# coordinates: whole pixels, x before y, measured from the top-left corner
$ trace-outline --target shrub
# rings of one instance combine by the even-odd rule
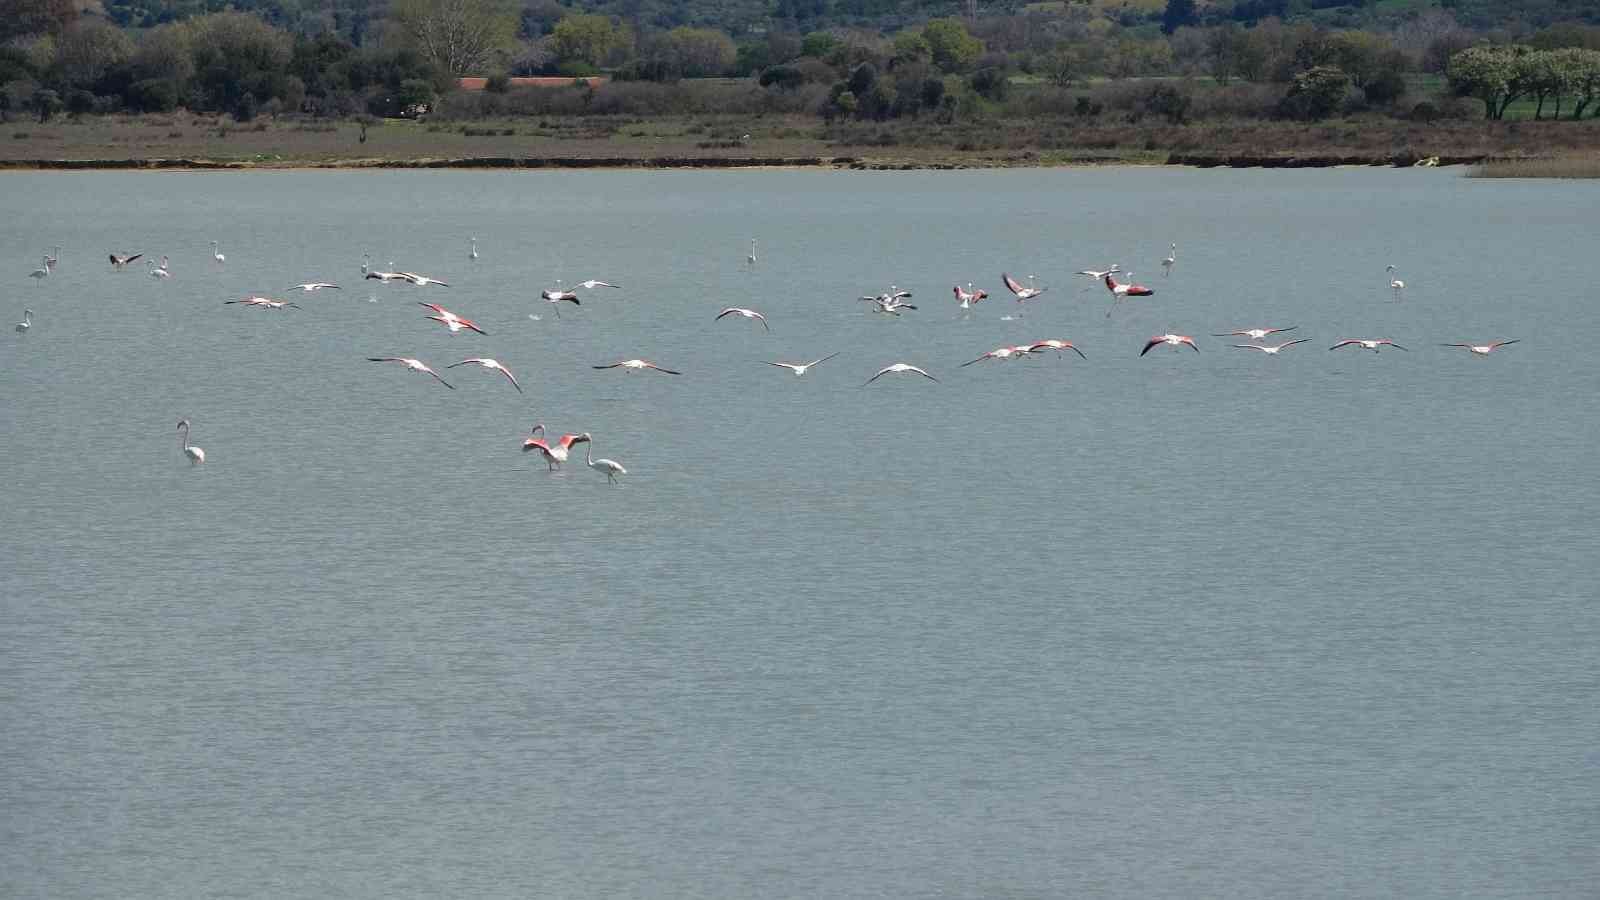
[[[499,94],[503,94],[508,92],[510,88],[510,79],[508,75],[504,73],[496,73],[488,78],[486,83],[485,90],[491,93]]]
[[[165,79],[146,79],[132,83],[128,89],[127,104],[132,109],[146,113],[166,113],[174,111],[179,106],[179,88],[175,82]]]
[[[1318,120],[1329,117],[1341,107],[1350,85],[1349,76],[1340,69],[1330,66],[1316,66],[1295,75],[1290,88],[1280,105],[1280,114],[1290,118],[1309,120]]]
[[[1389,105],[1404,95],[1407,89],[1406,81],[1399,71],[1386,70],[1371,78],[1363,87],[1364,95],[1368,103],[1376,105]]]

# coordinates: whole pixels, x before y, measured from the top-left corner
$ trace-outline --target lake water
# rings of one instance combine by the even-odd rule
[[[1019,897],[1592,897],[1600,880],[1600,372],[1592,352],[1600,184],[1462,179],[1460,170],[1211,171],[1119,169],[988,172],[361,172],[9,174],[1,176],[0,429],[8,470],[0,527],[0,894],[11,896]],[[557,474],[518,447],[533,422],[594,436],[593,451],[628,467],[618,486],[576,461]],[[1070,273],[1117,262],[1158,291],[1105,317],[1105,291]],[[441,371],[458,389],[365,357],[500,358],[527,392],[476,366]],[[958,366],[997,345],[1069,337],[1088,355]],[[1210,333],[1291,324],[1312,341],[1269,358]],[[277,313],[221,303],[316,278],[343,283]],[[363,254],[451,282],[448,290],[360,281]],[[558,280],[608,279],[558,318],[536,293]],[[895,285],[914,291],[918,311],[879,317],[854,298]],[[168,282],[107,266],[111,251],[172,256]],[[1049,290],[1017,319],[1000,271],[1036,275]],[[444,303],[490,333],[449,335],[416,300]],[[680,377],[589,368],[636,355],[684,372]],[[1392,337],[1410,352],[1327,351],[1343,337]],[[971,280],[992,296],[958,317],[949,286]],[[1140,347],[1168,329],[1197,336],[1201,351]],[[1522,339],[1482,360],[1438,343]],[[191,467],[173,428],[185,416],[208,461]],[[906,376],[864,380],[896,360],[926,367],[941,383]],[[726,305],[754,306],[771,324],[712,319]],[[762,361],[802,361],[840,353],[799,379]],[[59,242],[58,272],[37,284],[26,275]],[[1409,284],[1394,303],[1385,264]]]

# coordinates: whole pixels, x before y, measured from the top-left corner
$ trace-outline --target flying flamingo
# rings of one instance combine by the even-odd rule
[[[406,273],[388,271],[370,270],[365,273],[364,279],[374,279],[386,284],[395,281],[411,281]]]
[[[1474,345],[1466,343],[1458,343],[1444,344],[1440,346],[1462,348],[1466,349],[1473,355],[1481,357],[1486,356],[1501,346],[1518,343],[1521,339],[1513,339],[1509,340],[1497,340],[1485,345]]]
[[[1113,263],[1109,269],[1105,270],[1081,270],[1075,273],[1077,276],[1084,276],[1096,283],[1101,282],[1106,276],[1118,273],[1121,271],[1119,264]],[[1080,289],[1079,293],[1089,290],[1092,285],[1086,285]]]
[[[154,278],[161,279],[170,279],[172,276],[168,267],[168,257],[164,255],[161,259],[159,266],[153,261],[151,261],[149,275]]]
[[[31,327],[31,317],[33,313],[31,309],[25,309],[24,314],[23,321],[16,324],[15,329],[18,333],[26,333]]]
[[[122,256],[115,253],[109,253],[109,259],[115,270],[122,270],[129,264],[142,257],[142,253],[137,253],[126,256]]]
[[[47,264],[48,256],[43,258],[46,260],[39,269],[31,271],[29,277],[42,280],[51,274],[51,267]]]
[[[433,370],[416,358],[390,357],[368,357],[368,361],[387,362],[393,362],[402,364],[409,370],[428,374],[448,388],[454,389],[452,385],[447,382]]]
[[[564,301],[572,303],[576,306],[581,304],[575,292],[562,290],[562,282],[558,279],[556,288],[542,290],[540,294],[541,298],[555,306],[556,312],[559,319],[559,303]]]
[[[506,377],[520,393],[523,392],[515,376],[503,364],[492,358],[469,358],[455,364],[447,365],[447,369],[469,364],[475,364],[487,369],[498,371]]]
[[[1246,349],[1260,351],[1268,355],[1275,355],[1284,349],[1290,346],[1301,343],[1309,342],[1309,339],[1295,339],[1275,345],[1264,345],[1258,344],[1230,345],[1236,348]]]
[[[553,446],[540,437],[546,429],[540,422],[531,428],[531,436],[523,441],[522,451],[537,450],[544,456],[549,471],[553,471],[568,459],[571,446],[576,443],[589,441],[589,434],[563,434]]]
[[[1027,301],[1037,297],[1045,292],[1048,288],[1038,288],[1032,284],[1036,276],[1029,274],[1029,284],[1026,288],[1008,274],[1002,272],[1002,279],[1005,285],[1015,296],[1019,306]]]
[[[293,286],[287,290],[297,290],[308,293],[319,291],[325,289],[341,289],[339,285],[331,283],[317,282],[311,282]]]
[[[714,320],[719,320],[724,317],[730,315],[737,315],[744,318],[757,320],[762,324],[764,329],[770,331],[765,318],[762,314],[751,309],[735,307],[729,307],[724,309],[716,316]]]
[[[469,259],[476,261],[479,257],[479,256],[476,246],[476,240],[475,236],[469,237],[470,244]]]
[[[591,367],[598,370],[621,368],[628,372],[639,370],[649,369],[671,375],[682,375],[679,371],[665,369],[645,360],[636,358],[621,361],[608,365],[595,365]]]
[[[61,245],[55,245],[52,253],[46,254],[44,258],[45,266],[53,273],[59,261],[58,257],[61,249]]]
[[[1408,349],[1388,339],[1343,339],[1328,349],[1335,350],[1347,346],[1356,345],[1364,349],[1379,352],[1380,346],[1390,346],[1403,351]]]
[[[180,441],[182,452],[191,460],[192,464],[205,463],[205,452],[202,448],[190,444],[189,440],[190,422],[185,418],[178,423],[177,429],[180,434]]]
[[[1171,254],[1160,262],[1164,270],[1164,277],[1169,277],[1172,268],[1175,263],[1176,251],[1176,245],[1175,242],[1171,244]]]
[[[447,287],[451,285],[440,280],[434,279],[428,276],[410,272],[399,272],[400,277],[414,285],[419,286],[426,286],[432,284]]]
[[[587,289],[593,289],[599,287],[604,287],[616,289],[621,289],[618,285],[595,279],[590,279],[576,283],[576,287],[581,287]]]
[[[487,334],[471,320],[460,316],[435,304],[420,302],[418,304],[431,309],[437,314],[424,317],[439,322],[447,327],[452,334],[457,333],[464,328],[469,329],[480,334]]]
[[[215,263],[220,264],[225,263],[225,257],[220,251],[219,241],[213,240],[209,242],[213,249],[212,257]]]
[[[895,363],[881,369],[863,384],[863,387],[870,384],[886,374],[913,373],[934,381],[937,383],[939,380],[922,369],[905,363]]]
[[[1404,281],[1395,277],[1391,277],[1390,286],[1394,293],[1396,302],[1401,300],[1406,285]],[[1396,266],[1391,264],[1386,267],[1386,272],[1391,273],[1397,271]]]
[[[766,362],[767,365],[778,367],[786,368],[792,371],[797,377],[805,375],[809,369],[821,363],[837,356],[839,352],[835,352],[826,356],[805,364],[798,364],[779,362]]]
[[[1291,326],[1283,328],[1257,328],[1245,329],[1211,335],[1218,337],[1232,336],[1237,337],[1244,337],[1259,341],[1272,334],[1295,330],[1298,326]]]
[[[1087,359],[1083,352],[1069,341],[1054,339],[1046,339],[1035,342],[1023,349],[1031,353],[1043,352],[1045,350],[1055,350],[1061,356],[1065,350],[1071,350],[1076,353],[1082,358]]]
[[[983,361],[992,359],[996,360],[1019,359],[1025,356],[1030,349],[1024,345],[1016,346],[1003,346],[987,352],[975,359],[961,364],[957,367],[965,367]]]
[[[1106,317],[1109,318],[1117,305],[1130,296],[1138,297],[1154,295],[1154,291],[1146,286],[1134,283],[1119,283],[1112,274],[1107,273],[1104,279],[1105,285],[1113,297],[1113,305],[1107,310]]]
[[[265,297],[250,297],[242,299],[224,301],[224,305],[240,304],[252,307],[273,310],[280,310],[284,308],[291,308],[300,309],[298,305],[291,302],[276,300]]]
[[[1164,345],[1178,346],[1187,345],[1199,353],[1198,347],[1192,337],[1169,333],[1152,337],[1145,345],[1140,354],[1141,357],[1157,346]]]
[[[953,287],[954,294],[959,303],[959,309],[968,310],[987,297],[987,292],[981,289],[973,290],[973,284],[968,282],[964,291],[959,284]]]
[[[621,465],[613,460],[602,458],[597,460],[592,457],[592,439],[589,433],[584,433],[581,437],[584,442],[588,444],[586,448],[586,463],[589,467],[606,475],[609,483],[617,483],[617,475],[627,474],[626,469]]]

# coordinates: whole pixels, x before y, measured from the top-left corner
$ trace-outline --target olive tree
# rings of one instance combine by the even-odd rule
[[[510,0],[397,0],[391,9],[391,15],[422,54],[444,71],[456,76],[467,75],[484,70],[496,52],[513,46],[519,22],[518,10]]]
[[[1485,103],[1485,119],[1501,119],[1511,103],[1528,92],[1530,68],[1519,61],[1530,51],[1528,47],[1517,45],[1503,46],[1477,46],[1461,51],[1450,58],[1447,73],[1448,82],[1453,92],[1460,96],[1470,96]]]

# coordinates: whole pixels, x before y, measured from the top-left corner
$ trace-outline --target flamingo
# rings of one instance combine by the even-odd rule
[[[170,279],[172,276],[168,267],[168,257],[164,255],[161,259],[159,266],[152,260],[150,266],[149,275],[154,278],[159,279]]]
[[[1309,339],[1295,339],[1275,345],[1248,344],[1238,345],[1240,344],[1230,345],[1236,348],[1246,349],[1259,351],[1269,355],[1275,355],[1287,347],[1292,346],[1296,344],[1309,342]]]
[[[361,269],[364,276],[369,273],[370,265],[370,253],[363,253]]]
[[[522,451],[539,450],[544,457],[549,470],[553,471],[568,459],[571,446],[576,443],[589,441],[589,434],[563,434],[553,446],[538,436],[546,431],[542,423],[536,423],[531,430],[531,436],[523,441]]]
[[[1141,358],[1153,348],[1164,344],[1174,346],[1188,345],[1198,353],[1198,347],[1193,338],[1189,336],[1169,333],[1152,337],[1145,345],[1140,354]]]
[[[870,384],[886,374],[913,373],[934,381],[937,383],[939,380],[922,369],[905,363],[895,363],[881,369],[864,383],[863,387]]]
[[[1406,285],[1404,281],[1398,278],[1391,277],[1390,286],[1394,293],[1396,302],[1401,300]],[[1397,271],[1396,266],[1391,264],[1386,267],[1386,272],[1391,273]]]
[[[1259,341],[1270,335],[1295,330],[1298,326],[1291,326],[1282,328],[1257,328],[1245,329],[1211,335],[1217,337],[1243,337]]]
[[[757,261],[757,254],[756,250],[757,242],[753,237],[750,242],[750,250],[747,256],[746,261],[748,265],[755,265]]]
[[[220,251],[219,241],[213,240],[209,242],[213,249],[212,257],[215,263],[220,264],[225,263],[225,257]]]
[[[1034,287],[1033,282],[1036,276],[1029,275],[1029,286],[1025,287],[1007,273],[1002,273],[1002,279],[1006,286],[1015,296],[1019,304],[1034,298],[1045,292],[1047,288]]]
[[[952,288],[961,310],[969,310],[989,295],[983,289],[973,290],[973,284],[968,282],[964,291],[958,284]]]
[[[576,287],[581,287],[587,289],[593,289],[599,287],[604,287],[616,289],[621,289],[618,285],[595,279],[590,279],[576,283]]]
[[[189,440],[190,422],[186,417],[178,422],[177,429],[180,434],[180,441],[182,452],[190,459],[192,464],[200,464],[205,462],[205,452],[202,448],[190,444]]]
[[[1094,282],[1101,282],[1107,275],[1118,274],[1121,270],[1119,264],[1113,263],[1109,269],[1105,270],[1094,270],[1090,269],[1082,270],[1074,273],[1079,276],[1084,276]],[[1086,285],[1080,289],[1079,293],[1089,290],[1092,285]]]
[[[51,274],[51,268],[48,263],[48,256],[45,256],[41,268],[31,271],[29,277],[42,280]]]
[[[411,281],[406,273],[387,271],[370,270],[366,272],[364,278],[379,280],[383,283],[388,283],[394,281]]]
[[[293,286],[287,290],[297,290],[308,293],[319,291],[325,289],[341,289],[339,285],[331,283],[319,282],[311,282]]]
[[[555,306],[556,312],[559,319],[559,302],[572,302],[575,306],[581,304],[575,292],[562,290],[562,282],[558,279],[556,288],[542,290],[540,294],[541,298]]]
[[[476,261],[479,257],[479,256],[476,246],[476,240],[475,236],[469,237],[470,244],[469,259]]]
[[[1164,270],[1164,277],[1169,277],[1172,268],[1175,263],[1176,251],[1176,245],[1175,242],[1171,244],[1171,254],[1160,262]]]
[[[410,371],[426,373],[433,377],[447,388],[454,389],[452,385],[447,382],[433,370],[416,358],[390,357],[368,357],[368,361],[401,363]]]
[[[115,253],[109,253],[109,259],[115,270],[123,270],[129,264],[142,257],[142,253],[137,253],[126,256],[119,255]]]
[[[1107,288],[1114,298],[1112,305],[1107,311],[1106,318],[1110,317],[1116,306],[1129,296],[1150,296],[1154,294],[1153,290],[1145,286],[1134,283],[1119,283],[1112,274],[1108,273],[1104,279]]]
[[[792,371],[797,377],[804,376],[809,369],[823,362],[835,357],[840,354],[836,352],[826,356],[805,364],[799,364],[779,362],[766,362],[767,365],[778,367],[786,368]]]
[[[447,287],[451,285],[440,280],[434,279],[428,276],[410,272],[399,272],[400,277],[414,285],[419,286],[426,286],[432,284]]]
[[[1484,345],[1476,345],[1465,343],[1456,343],[1444,344],[1440,346],[1462,348],[1466,349],[1473,355],[1481,357],[1486,356],[1500,347],[1520,342],[1519,338],[1509,340],[1497,340]]]
[[[452,368],[469,364],[475,364],[487,369],[498,371],[506,377],[520,393],[523,392],[517,379],[503,364],[492,358],[469,358],[454,364],[449,365],[445,368]]]
[[[639,370],[649,369],[671,375],[681,375],[681,372],[663,368],[645,360],[636,358],[619,361],[608,365],[595,365],[591,367],[598,370],[621,368],[628,372]]]
[[[31,317],[33,313],[31,309],[25,309],[24,314],[23,321],[16,324],[15,329],[18,333],[26,333],[31,327]]]
[[[729,307],[724,309],[716,316],[714,320],[719,320],[724,317],[730,315],[737,315],[744,318],[758,320],[766,331],[771,331],[764,316],[758,312],[747,308]]]
[[[457,333],[464,328],[482,334],[487,334],[471,320],[460,316],[438,305],[419,301],[419,305],[433,310],[437,314],[424,317],[439,322],[447,327],[452,334]]]
[[[55,245],[52,253],[45,255],[44,260],[46,268],[53,273],[58,263],[58,259],[61,248],[61,245]]]
[[[1403,351],[1408,349],[1388,339],[1343,339],[1328,349],[1332,351],[1346,346],[1357,345],[1364,349],[1379,353],[1379,348],[1383,346],[1390,346]]]
[[[961,364],[957,367],[964,367],[990,359],[1000,360],[1011,359],[1020,359],[1028,353],[1028,347],[1023,345],[1016,346],[1003,346],[987,352],[975,359]]]
[[[1083,352],[1069,341],[1054,339],[1044,339],[1033,343],[1025,348],[1030,353],[1037,353],[1046,350],[1055,350],[1060,355],[1066,350],[1071,350],[1076,353],[1082,358],[1087,359]]]
[[[618,483],[616,476],[626,474],[626,469],[614,460],[603,458],[597,460],[592,457],[592,439],[589,433],[585,433],[581,436],[586,445],[586,464],[591,468],[606,475],[609,483]]]
[[[239,304],[251,307],[273,310],[280,310],[284,308],[291,308],[300,309],[298,305],[291,302],[271,299],[266,297],[250,297],[241,299],[224,301],[224,305]]]

